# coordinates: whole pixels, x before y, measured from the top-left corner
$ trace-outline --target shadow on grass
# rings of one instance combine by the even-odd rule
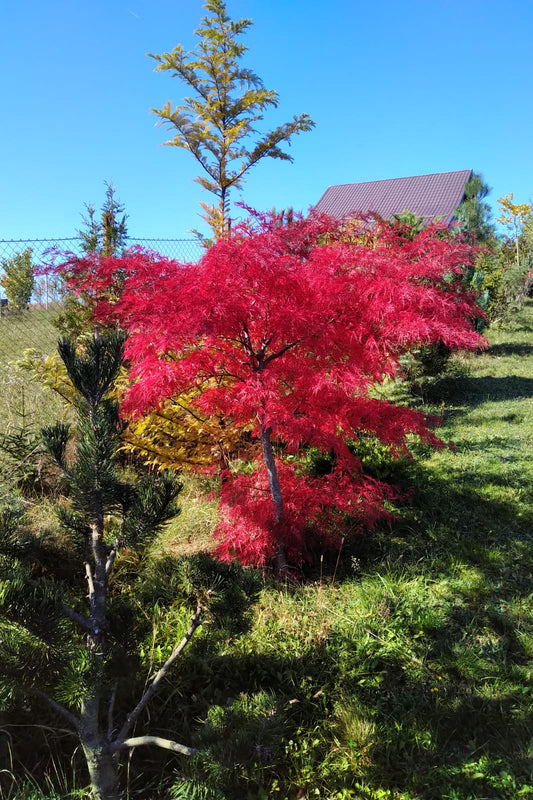
[[[466,403],[470,406],[475,406],[485,402],[511,401],[516,399],[533,397],[533,378],[526,378],[514,375],[503,377],[463,377],[443,378],[430,387],[427,392],[427,399],[433,403],[452,400],[456,403]]]
[[[470,642],[463,640],[463,628],[480,624],[478,602],[452,607],[444,625],[428,634],[442,661],[449,657],[451,664],[442,683],[432,669],[419,665],[411,675],[402,656],[382,655],[370,649],[363,653],[357,642],[333,636],[299,656],[248,653],[219,655],[204,661],[203,670],[189,674],[189,684],[179,681],[185,696],[195,697],[190,719],[200,756],[184,765],[182,775],[198,787],[208,784],[227,800],[273,796],[274,785],[284,798],[297,798],[297,791],[344,792],[355,792],[360,781],[376,791],[408,792],[401,797],[434,800],[446,797],[516,800],[518,789],[532,780],[527,761],[528,732],[527,703],[505,677],[503,663],[476,643],[476,653],[469,653]],[[527,662],[527,653],[512,635],[505,644],[505,660],[519,664]],[[354,651],[350,669],[345,669],[351,646]],[[465,653],[454,653],[459,641]],[[345,796],[367,797],[366,793]],[[494,624],[490,616],[483,623]]]
[[[351,556],[358,551],[366,580],[386,575],[413,576],[424,574],[429,582],[449,575],[457,583],[448,593],[446,611],[437,625],[419,631],[399,592],[397,605],[384,605],[380,613],[385,625],[379,635],[364,638],[355,628],[336,629],[335,617],[322,610],[326,624],[323,635],[308,642],[280,629],[263,629],[263,639],[247,639],[246,606],[237,591],[238,570],[217,586],[218,622],[193,644],[170,677],[169,687],[150,706],[150,733],[197,746],[201,752],[191,759],[171,757],[156,748],[138,748],[129,763],[130,791],[143,800],[168,797],[168,776],[178,770],[185,794],[176,797],[218,797],[233,800],[313,796],[316,788],[322,797],[391,798],[406,800],[479,800],[517,800],[523,787],[533,783],[527,764],[529,698],[526,677],[529,654],[519,634],[524,628],[521,604],[533,590],[531,570],[531,530],[518,518],[512,502],[480,499],[471,485],[472,475],[437,477],[417,462],[405,462],[405,481],[418,486],[417,496],[392,528],[361,539],[342,553],[339,571],[332,560],[324,568],[324,584],[335,582],[339,593],[358,580],[349,575]],[[190,562],[163,562],[154,590],[164,595],[174,576],[193,592],[211,585],[222,568],[206,557]],[[284,596],[306,591],[303,585],[270,588],[281,604]],[[414,659],[402,652],[401,641],[419,640]],[[291,607],[303,629],[311,606]],[[262,601],[254,595],[255,579],[246,593],[251,605]],[[393,640],[401,632],[400,647]]]
[[[533,591],[531,526],[519,516],[512,500],[485,499],[475,492],[481,477],[468,472],[437,477],[421,464],[405,462],[405,481],[417,487],[417,495],[392,527],[358,539],[344,549],[338,566],[328,557],[320,574],[326,586],[334,581],[339,594],[359,581],[351,573],[351,559],[357,555],[366,580],[398,579],[395,599],[389,603],[386,585],[382,587],[383,604],[362,628],[340,627],[324,606],[325,633],[306,644],[303,637],[275,628],[261,640],[228,639],[221,650],[220,643],[207,637],[181,666],[174,679],[180,696],[153,709],[152,723],[162,736],[173,734],[181,707],[184,741],[192,741],[202,752],[180,767],[182,778],[201,794],[206,784],[227,800],[278,796],[291,799],[318,791],[324,796],[421,800],[514,800],[527,794],[533,782],[528,756],[531,735],[529,716],[532,689],[528,682],[530,653],[522,635],[528,630],[527,601]],[[429,583],[446,584],[445,610],[437,624],[419,630],[412,598],[403,606],[402,583],[423,575]],[[305,585],[271,588],[280,598],[294,594],[304,597]],[[289,606],[305,630],[310,603]],[[402,649],[402,641],[419,656],[412,657]],[[414,602],[423,607],[426,599],[422,591]],[[135,756],[145,773],[152,767]],[[378,634],[364,637],[367,624]],[[485,475],[496,484],[499,476]]]
[[[487,355],[496,357],[517,356],[533,356],[533,345],[524,343],[502,343],[500,344],[492,344],[484,353]]]
[[[368,778],[377,787],[399,792],[409,792],[409,797],[436,800],[444,798],[457,798],[461,800],[515,800],[519,797],[532,796],[526,789],[533,793],[533,777],[527,748],[528,732],[527,720],[514,718],[516,703],[513,695],[501,696],[490,700],[473,697],[464,700],[458,692],[439,699],[438,708],[422,708],[418,704],[416,714],[399,716],[398,734],[381,741],[372,751],[373,764],[368,773]],[[412,771],[400,767],[407,762]]]

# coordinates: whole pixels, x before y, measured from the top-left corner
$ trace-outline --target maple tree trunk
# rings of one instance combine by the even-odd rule
[[[275,517],[276,527],[280,529],[283,519],[283,500],[275,460],[271,439],[271,427],[267,428],[260,422],[260,435],[263,455],[266,467],[270,491],[275,510]],[[282,543],[279,542],[276,557],[276,566],[280,572],[286,572],[287,568],[287,564],[286,557]]]
[[[281,524],[283,517],[283,504],[282,497],[271,440],[271,427],[266,428],[261,422],[260,427],[260,435],[263,455],[267,471],[269,486],[271,495],[275,508],[275,520],[278,525]]]

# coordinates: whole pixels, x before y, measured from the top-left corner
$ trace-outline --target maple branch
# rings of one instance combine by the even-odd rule
[[[247,355],[255,358],[255,354],[252,346],[251,339],[250,335],[245,322],[242,322],[242,331],[239,336],[240,341]]]
[[[262,340],[260,350],[258,351],[258,355],[263,359],[265,355],[266,351],[266,350],[272,339],[272,336],[265,336]]]
[[[207,418],[205,419],[197,415],[188,407],[184,405],[178,401],[177,404],[180,407],[192,416],[193,416],[193,418],[202,423],[205,423],[207,420]]]
[[[260,436],[264,461],[266,466],[270,491],[273,503],[275,507],[275,518],[277,524],[281,524],[283,517],[283,503],[282,494],[279,482],[271,440],[271,427],[265,428],[264,424],[260,421]]]
[[[262,368],[264,368],[267,364],[283,355],[286,352],[296,346],[301,342],[301,339],[293,342],[288,343],[281,348],[280,350],[275,353],[273,353],[262,361]]]

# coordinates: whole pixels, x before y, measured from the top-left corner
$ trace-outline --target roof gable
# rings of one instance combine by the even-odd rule
[[[388,220],[394,214],[407,210],[429,222],[439,218],[448,226],[451,221],[455,210],[463,199],[465,187],[472,173],[472,169],[458,171],[359,183],[343,184],[329,187],[317,203],[315,209],[337,218],[343,218],[361,213],[375,213]]]

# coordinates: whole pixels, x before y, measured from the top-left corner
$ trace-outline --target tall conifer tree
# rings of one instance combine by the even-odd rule
[[[474,242],[487,243],[494,239],[495,232],[490,205],[485,199],[491,191],[490,187],[484,182],[483,176],[479,173],[473,173],[465,187],[464,199],[455,211],[455,218],[463,224],[463,228],[470,239]]]
[[[266,133],[257,137],[256,124],[261,121],[268,107],[278,105],[277,91],[265,89],[262,80],[251,70],[240,65],[241,59],[247,48],[238,40],[252,23],[250,19],[231,20],[227,13],[225,0],[207,0],[205,7],[209,13],[195,32],[199,39],[195,49],[187,53],[180,43],[170,52],[159,55],[148,54],[158,62],[157,71],[169,72],[174,77],[178,77],[194,94],[190,97],[186,97],[182,105],[173,106],[169,100],[161,109],[152,109],[162,123],[176,129],[176,133],[166,144],[186,149],[194,156],[204,172],[195,179],[203,188],[218,198],[217,205],[201,204],[204,212],[203,216],[217,238],[225,233],[229,225],[229,195],[231,189],[241,187],[246,173],[257,163],[266,157],[292,161],[292,157],[280,147],[294,135],[311,129],[315,124],[307,114],[302,114]]]

